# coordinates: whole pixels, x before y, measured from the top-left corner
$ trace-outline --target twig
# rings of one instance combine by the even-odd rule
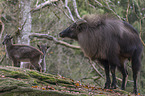
[[[43,38],[54,41],[55,43],[61,45],[71,48],[76,49],[80,49],[80,46],[78,46],[72,45],[63,41],[59,40],[56,40],[58,39],[54,37],[47,34],[41,34],[37,33],[33,33],[29,35],[29,37],[30,39],[35,37],[39,38]]]
[[[98,1],[96,0],[94,1],[102,7],[104,6]]]
[[[112,9],[111,8],[108,3],[108,2],[103,1],[106,3],[107,7],[107,9],[108,9],[114,13],[112,14],[114,14],[120,19],[122,18]]]
[[[2,27],[0,31],[1,31],[0,40],[1,42],[2,35],[4,31],[4,24],[0,19],[0,22]]]
[[[144,40],[143,42],[141,35],[142,37],[142,26],[141,21],[145,18],[139,18],[142,16],[138,16],[136,12],[134,11],[136,10],[134,5],[134,1],[133,4],[133,10],[135,14],[140,21],[140,32],[139,36],[141,41],[144,47],[145,45]],[[140,12],[140,8],[137,2],[137,6],[139,10],[139,13],[142,13]]]
[[[141,41],[144,47],[145,45],[144,40],[143,42],[141,35],[142,37],[142,29],[141,22],[141,18],[140,21],[140,32],[139,36]]]
[[[77,7],[76,0],[73,0],[73,4],[75,12],[78,18],[81,19],[81,18],[78,12]]]
[[[113,10],[112,8],[111,10],[110,4],[109,6],[108,1],[105,1],[103,0],[103,2],[108,6],[103,5],[103,4],[96,0],[95,1],[100,7],[105,8],[111,11],[112,11],[112,13],[118,17],[120,19],[125,19],[121,17]],[[92,6],[94,9],[94,6],[90,4],[88,5]],[[112,1],[109,0],[109,1],[110,2]]]
[[[39,10],[47,6],[53,2],[59,1],[57,0],[49,0],[45,2],[38,5],[36,3],[36,7],[34,8],[32,8],[31,12],[34,12]]]
[[[2,58],[1,57],[0,64],[1,64],[6,56],[6,52]]]
[[[70,8],[68,6],[68,0],[65,0],[65,6],[67,9],[69,13],[70,17],[72,20],[73,21],[75,21],[71,12]]]
[[[99,75],[100,77],[104,78],[104,77],[98,70],[95,66],[95,65],[92,60],[89,60],[91,65],[94,69]]]
[[[72,21],[73,22],[74,22],[65,11],[64,11],[59,7],[55,5],[57,4],[53,4],[59,11],[60,9],[60,13],[61,11],[65,16],[66,14],[66,17]]]
[[[16,35],[14,34],[19,34],[22,29],[23,31],[23,28],[26,23],[27,19],[26,19],[22,25],[22,26],[17,28],[15,32],[14,30],[11,34],[12,37]]]
[[[130,3],[129,4],[130,0],[128,0],[128,3],[126,13],[126,20],[128,23],[128,14]]]

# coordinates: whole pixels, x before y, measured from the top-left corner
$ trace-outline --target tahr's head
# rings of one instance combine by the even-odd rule
[[[12,36],[6,34],[2,43],[3,45],[8,44],[6,43],[14,37],[10,37]]]
[[[81,31],[82,33],[83,27],[82,25],[86,24],[88,22],[85,20],[81,19],[79,20],[78,20],[67,28],[61,32],[60,31],[59,36],[63,38],[68,37],[68,38],[78,40],[78,35]]]

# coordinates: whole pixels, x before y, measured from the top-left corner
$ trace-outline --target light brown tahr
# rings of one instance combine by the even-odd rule
[[[20,62],[30,62],[35,69],[39,71],[42,71],[42,65],[41,67],[40,62],[41,56],[44,54],[38,49],[37,49],[34,47],[26,45],[22,45],[12,44],[11,39],[13,38],[9,35],[7,35],[4,37],[3,44],[6,45],[6,51],[10,59],[12,60],[15,67],[20,67]]]
[[[119,70],[120,70],[123,76],[121,89],[125,89],[127,77],[128,77],[128,74],[125,63],[127,59],[132,61],[133,78],[134,82],[134,93],[136,94],[138,93],[137,88],[137,76],[141,66],[141,58],[143,47],[142,43],[141,42],[137,31],[128,23],[124,21],[119,20],[111,16],[107,15],[86,15],[81,19],[72,24],[72,25],[60,33],[59,34],[62,38],[66,37],[77,40],[80,45],[82,50],[87,57],[92,60],[97,60],[104,66],[106,75],[106,81],[104,89],[105,88],[116,88],[116,81],[115,70],[117,66]],[[109,74],[109,70],[111,70],[112,76],[112,85]]]

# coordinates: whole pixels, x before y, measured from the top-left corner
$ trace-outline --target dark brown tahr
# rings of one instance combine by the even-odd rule
[[[31,46],[26,45],[22,45],[12,44],[11,39],[13,38],[9,35],[7,35],[4,37],[3,44],[6,45],[6,51],[10,59],[12,60],[15,67],[20,67],[20,62],[30,62],[35,69],[39,71],[42,71],[42,66],[41,68],[40,61],[41,57],[43,54],[40,50],[35,48]]]
[[[140,70],[141,64],[141,58],[142,54],[143,46],[140,40],[138,32],[128,23],[107,15],[86,15],[81,19],[72,24],[72,25],[60,33],[59,34],[61,38],[68,37],[77,40],[80,45],[82,50],[87,57],[92,60],[97,60],[104,66],[106,75],[106,79],[105,88],[116,88],[116,81],[115,70],[117,66],[119,70],[120,70],[123,76],[121,89],[125,90],[128,74],[125,63],[128,60],[132,61],[133,78],[134,82],[134,93],[136,94],[138,93],[137,86],[137,76]],[[110,79],[109,72],[111,69],[112,77],[112,85]]]

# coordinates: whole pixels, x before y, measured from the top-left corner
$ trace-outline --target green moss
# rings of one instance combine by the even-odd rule
[[[3,73],[8,73],[12,71],[9,70],[0,68],[2,74]]]
[[[104,93],[100,95],[109,94],[109,95],[112,93],[106,93],[102,90],[103,91],[95,90],[92,92],[82,86],[79,87],[81,88],[76,88],[76,86],[73,80],[70,80],[72,79],[62,77],[49,74],[37,72],[38,71],[24,69],[12,67],[0,67],[0,95],[3,96],[31,96],[33,93],[33,96],[87,96],[89,93],[90,92],[95,96],[97,96],[97,94],[102,93]],[[116,90],[116,92],[118,92],[122,94],[129,94],[128,92],[124,91]],[[42,90],[42,88],[47,88],[44,90]],[[97,93],[94,93],[95,92]]]
[[[25,79],[29,78],[29,75],[22,73],[18,71],[12,71],[10,75],[6,77],[18,78]]]
[[[5,92],[10,91],[16,89],[17,89],[18,86],[14,85],[10,86],[0,86],[0,92]]]
[[[74,86],[74,82],[71,81],[66,79],[57,79],[57,82],[60,83],[69,84],[73,84]]]
[[[22,71],[22,72],[19,70],[15,71],[17,70],[12,67],[3,67],[5,68],[1,69],[3,68],[0,68],[1,72],[5,77],[18,78],[25,79],[29,78],[29,75],[25,74],[26,73]],[[7,68],[8,68],[10,69],[8,70]]]
[[[31,86],[29,84],[21,80],[14,79],[10,78],[0,78],[0,86],[21,86],[26,87]]]

